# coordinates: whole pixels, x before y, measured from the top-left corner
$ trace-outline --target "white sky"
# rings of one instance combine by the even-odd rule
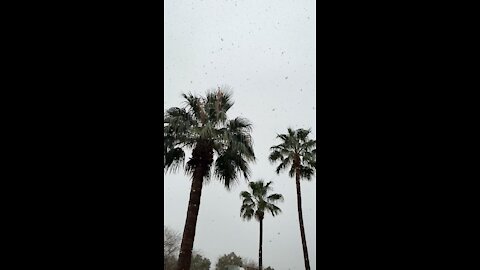
[[[229,118],[244,116],[253,123],[254,148],[257,160],[252,166],[252,180],[262,179],[274,182],[274,192],[283,194],[286,201],[278,205],[284,212],[275,218],[268,215],[264,221],[263,262],[264,267],[271,266],[277,270],[304,269],[303,258],[297,212],[295,182],[286,172],[276,176],[275,166],[268,162],[269,147],[280,142],[275,139],[276,133],[285,133],[288,127],[312,129],[312,138],[316,138],[315,114],[316,80],[316,54],[315,1],[272,0],[230,1],[182,1],[166,0],[164,6],[164,78],[164,108],[182,106],[181,93],[190,92],[204,95],[207,89],[214,88],[225,84],[233,88],[233,99],[235,104],[229,112]],[[243,178],[229,192],[215,179],[203,189],[194,247],[211,260],[213,270],[219,256],[232,252],[245,258],[258,259],[259,224],[255,221],[243,221],[239,215],[241,203],[239,193],[248,187]],[[165,176],[165,189],[164,220],[166,225],[179,232],[183,232],[191,182],[182,170],[174,174],[168,172]],[[311,268],[316,270],[316,177],[311,182],[302,181],[303,211]]]

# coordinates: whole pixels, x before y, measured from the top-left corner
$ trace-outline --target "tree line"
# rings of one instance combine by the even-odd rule
[[[176,269],[178,253],[180,248],[181,234],[168,227],[164,226],[164,270],[172,270]],[[238,256],[233,252],[220,256],[215,263],[215,270],[223,270],[229,267],[234,266],[242,267],[247,270],[255,270],[260,269],[259,266],[255,260]],[[210,270],[212,265],[210,260],[202,255],[200,251],[194,250],[192,252],[192,257],[190,269],[193,270]],[[275,269],[269,266],[263,270],[273,270]]]
[[[249,120],[241,117],[227,119],[227,112],[233,105],[231,93],[223,89],[207,91],[206,96],[196,96],[192,94],[181,94],[185,101],[185,107],[170,107],[164,114],[164,172],[174,172],[183,166],[186,173],[191,176],[192,181],[185,225],[176,263],[176,270],[190,270],[195,260],[201,261],[202,257],[193,251],[194,238],[204,181],[213,177],[223,184],[227,190],[242,176],[249,181],[251,174],[248,164],[256,160],[252,143],[252,125]],[[277,134],[280,144],[272,146],[268,158],[271,163],[278,164],[275,171],[278,175],[283,171],[288,171],[288,175],[295,179],[300,233],[304,258],[305,269],[310,270],[310,265],[302,214],[300,179],[311,180],[316,170],[316,139],[309,139],[310,129],[299,129],[295,130],[288,128],[286,134]],[[267,212],[274,216],[282,211],[275,203],[285,200],[281,194],[270,194],[272,181],[265,183],[262,179],[255,182],[249,182],[249,191],[240,192],[241,202],[240,215],[247,220],[254,218],[258,221],[260,230],[258,268],[263,270],[262,261],[263,220]],[[185,162],[185,149],[192,149],[192,156]]]

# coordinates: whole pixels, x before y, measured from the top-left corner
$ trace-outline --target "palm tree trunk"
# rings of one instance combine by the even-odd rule
[[[260,233],[259,250],[259,270],[262,270],[262,256],[263,234],[263,219],[264,218],[260,219]]]
[[[310,270],[310,267],[308,253],[305,234],[303,220],[302,208],[301,203],[301,198],[300,177],[300,173],[298,169],[297,168],[296,175],[296,181],[297,197],[298,213],[299,217],[300,229],[302,244],[304,256],[305,270]]]
[[[179,258],[177,265],[177,270],[190,270],[191,258],[195,235],[196,229],[197,219],[199,210],[201,195],[203,184],[203,178],[204,174],[202,169],[200,167],[194,170],[193,176],[188,207],[186,220],[184,229],[180,251]]]

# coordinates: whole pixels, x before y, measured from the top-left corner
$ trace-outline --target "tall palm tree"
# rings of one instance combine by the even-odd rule
[[[171,170],[175,171],[184,164],[186,173],[192,175],[192,182],[186,220],[182,239],[177,267],[178,270],[190,270],[191,257],[196,229],[197,218],[199,210],[203,181],[211,179],[211,174],[215,175],[228,190],[241,173],[247,180],[250,173],[248,163],[255,160],[251,137],[251,125],[247,119],[237,118],[228,121],[226,113],[233,105],[230,92],[220,89],[213,91],[208,91],[205,97],[183,94],[186,103],[183,108],[175,107],[168,109],[164,115],[164,166],[165,172]],[[185,165],[185,149],[192,149],[192,156]],[[213,173],[210,172],[213,166]]]
[[[274,162],[279,161],[280,163],[276,169],[277,174],[284,170],[289,169],[289,176],[296,178],[297,203],[301,237],[304,257],[305,269],[310,270],[310,266],[304,228],[301,201],[301,196],[300,179],[306,179],[310,181],[316,170],[316,140],[309,139],[308,136],[311,130],[299,129],[295,131],[288,127],[288,134],[280,134],[276,137],[282,140],[281,144],[271,147],[271,153],[269,156],[269,161]]]
[[[280,194],[267,194],[267,192],[272,190],[271,186],[272,182],[271,181],[264,185],[264,181],[260,180],[256,182],[250,182],[249,185],[251,192],[245,191],[241,192],[240,196],[243,200],[242,205],[240,211],[240,216],[249,221],[253,216],[260,224],[259,254],[259,269],[262,270],[262,252],[263,230],[263,221],[265,212],[269,211],[274,216],[281,212],[281,209],[274,204],[275,202],[279,201],[283,201],[283,196]]]

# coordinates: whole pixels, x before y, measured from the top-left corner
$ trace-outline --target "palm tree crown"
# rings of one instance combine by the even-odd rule
[[[272,151],[268,159],[272,162],[280,161],[280,163],[276,169],[277,174],[284,170],[289,169],[289,176],[294,177],[298,169],[299,177],[310,180],[315,173],[316,167],[316,140],[311,140],[308,136],[311,130],[299,129],[295,131],[289,128],[287,134],[280,134],[276,137],[281,139],[282,143],[270,148]]]
[[[241,217],[246,220],[250,220],[253,216],[254,218],[259,221],[264,218],[265,211],[268,211],[274,216],[281,212],[281,209],[274,204],[275,202],[279,201],[283,201],[283,196],[280,194],[272,194],[268,195],[267,192],[272,190],[271,186],[272,182],[270,181],[265,186],[264,181],[260,180],[256,182],[250,182],[249,185],[251,192],[245,191],[241,192],[240,196],[243,200],[240,212]]]
[[[251,137],[251,125],[247,119],[238,117],[228,121],[226,113],[233,105],[230,92],[219,89],[215,91],[209,91],[205,97],[201,97],[190,94],[183,94],[187,105],[183,108],[174,107],[167,110],[164,117],[164,169],[174,171],[184,164],[185,156],[184,148],[193,149],[192,157],[187,163],[185,167],[186,172],[193,174],[197,168],[201,167],[205,178],[210,179],[210,166],[214,164],[214,173],[224,184],[228,189],[237,178],[239,173],[248,179],[250,171],[247,163],[255,160]],[[214,163],[214,153],[217,157]]]

